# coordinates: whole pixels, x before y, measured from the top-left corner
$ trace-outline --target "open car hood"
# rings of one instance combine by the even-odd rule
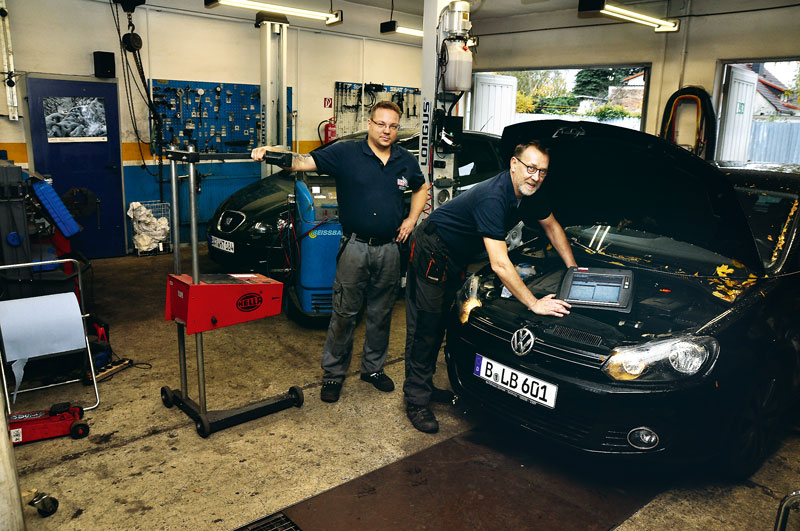
[[[739,261],[755,272],[764,272],[748,222],[732,186],[717,168],[673,143],[649,134],[619,127],[589,122],[571,122],[559,120],[543,120],[512,125],[505,128],[502,136],[500,153],[504,160],[510,160],[516,145],[534,139],[544,142],[550,150],[550,171],[543,185],[549,192],[554,214],[563,226],[600,224],[625,227],[662,235],[698,246]]]

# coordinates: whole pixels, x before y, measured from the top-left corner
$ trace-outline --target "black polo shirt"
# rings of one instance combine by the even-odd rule
[[[339,217],[344,233],[355,233],[364,236],[384,238],[393,237],[404,218],[404,191],[417,190],[425,181],[416,158],[402,146],[392,145],[390,157],[385,166],[370,148],[365,137],[363,141],[337,142],[325,148],[311,153],[319,172],[333,176],[336,180],[337,197],[339,208]]]
[[[507,232],[521,220],[530,225],[536,221],[546,219],[551,213],[550,202],[543,187],[531,196],[518,200],[515,194],[509,170],[472,187],[434,211],[428,219],[436,225],[436,231],[439,236],[460,261],[466,262],[484,250],[483,237],[498,240],[505,240]]]

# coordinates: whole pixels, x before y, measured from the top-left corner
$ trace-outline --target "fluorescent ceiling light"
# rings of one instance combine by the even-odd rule
[[[625,20],[649,26],[654,28],[656,32],[674,32],[679,30],[679,20],[663,20],[609,4],[604,1],[590,0],[579,0],[579,13],[584,12],[597,12]]]
[[[422,30],[420,30],[398,26],[396,21],[390,20],[391,21],[384,22],[380,24],[380,31],[382,34],[393,33],[399,33],[413,36],[422,37],[424,35]]]
[[[420,30],[398,26],[396,30],[397,33],[405,34],[413,36],[422,37],[424,34],[422,30]]]
[[[306,18],[324,21],[328,25],[339,24],[343,19],[342,11],[338,10],[330,13],[302,9],[266,3],[250,0],[204,0],[205,7],[209,8],[219,5],[244,8],[273,13]]]
[[[653,27],[658,31],[677,31],[679,26],[678,21],[668,21],[652,17],[632,11],[608,4],[606,4],[604,9],[600,11],[601,13]]]

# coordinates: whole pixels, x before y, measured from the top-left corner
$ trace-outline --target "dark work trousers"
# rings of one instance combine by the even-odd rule
[[[445,280],[438,282],[426,279],[432,252],[438,252],[440,257],[449,255],[446,245],[431,229],[425,230],[428,222],[423,222],[413,232],[409,243],[412,247],[412,258],[407,273],[406,296],[406,324],[405,379],[403,388],[406,402],[418,406],[427,406],[430,401],[433,388],[433,376],[440,347],[444,337],[447,312],[451,305],[455,294],[463,278],[463,267],[451,262]]]
[[[351,361],[353,344],[353,334],[358,314],[366,297],[366,333],[360,372],[366,375],[382,370],[388,350],[392,308],[396,299],[400,278],[400,256],[398,244],[394,242],[371,246],[352,237],[343,237],[341,242],[333,288],[333,309],[322,355],[323,380],[343,382]]]

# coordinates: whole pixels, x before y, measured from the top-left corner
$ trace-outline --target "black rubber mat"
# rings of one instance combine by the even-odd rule
[[[605,462],[598,468],[596,459],[578,458],[573,454],[541,448],[530,435],[517,429],[503,429],[491,424],[481,429],[468,432],[285,509],[283,513],[303,530],[404,529],[480,529],[608,530],[621,523],[664,488],[663,481],[653,481],[652,476],[639,467]]]

